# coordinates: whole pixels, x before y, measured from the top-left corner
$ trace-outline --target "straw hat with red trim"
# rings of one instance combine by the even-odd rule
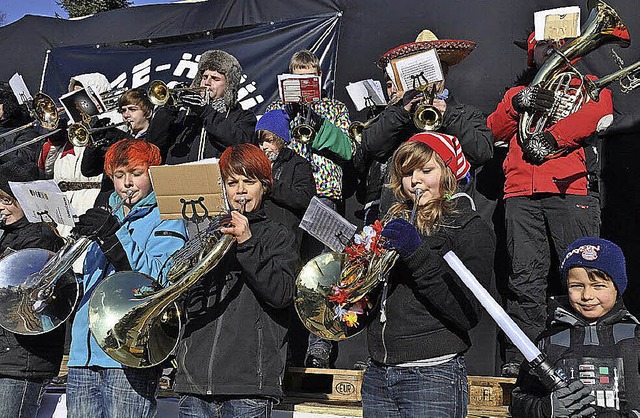
[[[425,51],[435,48],[441,61],[451,66],[459,63],[474,50],[477,44],[472,41],[464,40],[438,39],[432,31],[425,29],[418,36],[414,42],[401,45],[390,50],[380,57],[376,63],[379,68],[384,69],[391,59],[406,56]]]

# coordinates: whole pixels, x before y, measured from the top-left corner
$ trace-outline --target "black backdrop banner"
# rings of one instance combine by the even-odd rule
[[[321,59],[323,75],[323,87],[329,96],[333,96],[337,51],[341,13],[330,13],[320,15],[176,37],[125,43],[75,46],[54,48],[49,54],[44,79],[44,90],[55,99],[66,93],[70,77],[75,75],[98,72],[104,74],[114,88],[126,88],[145,87],[150,81],[158,79],[169,83],[173,81],[190,84],[196,74],[200,55],[207,50],[220,49],[228,52],[236,57],[242,66],[244,74],[238,95],[241,106],[261,114],[269,103],[277,97],[277,74],[287,73],[290,56],[300,49],[310,49]]]

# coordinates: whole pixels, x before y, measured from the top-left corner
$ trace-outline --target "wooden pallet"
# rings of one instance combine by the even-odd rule
[[[285,373],[284,384],[285,393],[287,397],[340,401],[347,402],[361,402],[361,391],[362,379],[364,372],[360,370],[324,369],[297,367],[288,367]]]
[[[491,408],[500,407],[508,407],[511,399],[511,392],[515,384],[516,379],[512,378],[477,376],[468,376],[469,396],[469,404],[479,408],[487,407]]]

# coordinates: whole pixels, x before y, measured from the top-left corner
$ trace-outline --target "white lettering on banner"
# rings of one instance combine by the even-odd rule
[[[197,73],[198,63],[200,59],[200,55],[198,55],[196,60],[192,60],[193,55],[190,53],[183,53],[182,58],[179,62],[174,72],[173,71],[173,76],[178,77],[185,77],[191,79],[194,79]],[[184,73],[186,69],[188,72],[185,76]]]
[[[146,84],[150,82],[151,58],[148,59],[137,65],[133,67],[132,72],[132,88],[136,88],[142,85]]]

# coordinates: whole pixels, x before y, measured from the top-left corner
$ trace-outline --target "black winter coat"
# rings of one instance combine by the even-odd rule
[[[621,396],[621,411],[628,417],[637,417],[640,413],[640,322],[626,310],[622,300],[618,300],[612,310],[596,321],[595,325],[591,325],[572,310],[567,297],[552,298],[549,308],[553,312],[549,317],[550,324],[540,337],[538,346],[554,369],[561,368],[570,380],[572,372],[562,365],[568,360],[587,358],[593,359],[604,358],[623,359],[623,376],[626,399]],[[510,411],[513,417],[540,418],[551,418],[551,408],[550,393],[530,371],[528,365],[524,362],[515,388],[512,393]],[[578,378],[578,371],[574,371],[574,378]]]
[[[292,150],[287,148],[283,148],[272,165],[272,169],[274,182],[273,187],[265,202],[265,210],[268,217],[288,227],[296,235],[296,248],[300,247],[303,232],[298,226],[312,198],[316,193],[316,189],[311,164]]]
[[[39,142],[35,143],[7,154],[0,158],[0,164],[3,164],[9,161],[15,161],[21,163],[28,162],[36,166],[40,150],[43,145]],[[28,141],[39,135],[34,128],[29,128],[0,139],[0,152],[4,151]],[[16,127],[0,127],[0,134],[7,132]]]
[[[0,377],[7,377],[40,381],[51,378],[58,374],[63,352],[65,332],[65,326],[61,325],[51,332],[37,336],[26,336],[11,333],[0,327]],[[22,219],[10,225],[2,226],[3,235],[0,239],[0,254],[9,248],[17,251],[26,248],[40,248],[55,251],[60,248],[62,241],[53,231],[50,227],[43,223],[29,223],[26,218]]]
[[[249,240],[232,248],[215,269],[204,277],[199,284],[188,293],[185,304],[187,323],[177,351],[178,369],[175,385],[175,391],[182,394],[205,395],[237,395],[245,397],[264,396],[278,399],[283,396],[281,385],[285,367],[290,306],[293,300],[297,256],[292,233],[283,226],[267,218],[263,209],[248,215],[252,236]]]
[[[468,333],[480,320],[480,304],[442,257],[451,249],[484,287],[488,287],[492,279],[495,248],[495,234],[478,214],[471,210],[468,196],[456,199],[457,205],[455,214],[447,217],[433,235],[423,237],[422,245],[412,254],[404,259],[399,259],[390,274],[389,281],[390,286],[386,306],[386,325],[380,322],[380,312],[377,312],[368,330],[368,345],[371,358],[376,362],[390,365],[437,357],[449,354],[464,353],[471,345]]]
[[[253,141],[255,127],[257,120],[252,111],[242,109],[239,104],[235,104],[227,113],[221,113],[214,110],[211,106],[207,106],[199,116],[190,111],[181,111],[175,122],[177,126],[173,128],[175,132],[180,132],[177,136],[174,143],[170,145],[166,164],[176,164],[195,161],[199,160],[199,151],[201,135],[201,129],[204,123],[207,133],[204,148],[203,158],[219,157],[225,149],[229,146],[241,143],[249,143]]]

